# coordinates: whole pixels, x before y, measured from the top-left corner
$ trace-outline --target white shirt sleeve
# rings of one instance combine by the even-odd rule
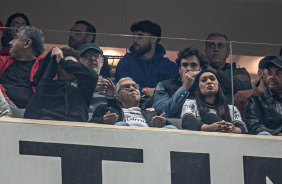
[[[234,120],[232,121],[238,121],[243,122],[241,116],[240,112],[239,111],[235,105],[234,108],[234,115],[232,112],[232,105],[229,105],[230,112],[231,118],[232,120],[233,118],[231,117],[234,117]]]
[[[196,102],[195,100],[191,99],[186,99],[186,101],[184,103],[182,108],[181,119],[186,115],[188,114],[194,116],[196,118],[197,107]]]

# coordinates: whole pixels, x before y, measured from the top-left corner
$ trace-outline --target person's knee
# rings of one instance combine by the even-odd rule
[[[162,128],[173,129],[177,129],[175,126],[171,125],[167,125]]]
[[[118,122],[113,125],[124,126],[129,126],[129,124],[125,122]]]
[[[272,134],[270,134],[270,133],[266,131],[263,131],[257,134],[258,135],[263,135],[268,136],[272,136]]]

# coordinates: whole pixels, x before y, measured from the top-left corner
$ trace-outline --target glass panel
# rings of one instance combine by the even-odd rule
[[[259,43],[251,43],[231,41],[227,42],[221,41],[229,50],[226,56],[228,56],[225,63],[233,63],[233,67],[225,68],[225,73],[229,76],[220,78],[224,92],[229,93],[230,96],[226,96],[231,105],[233,104],[234,94],[240,90],[250,89],[255,87],[259,79],[257,74],[259,61],[265,56],[278,56],[281,48],[281,44]],[[98,44],[103,51],[104,55],[108,58],[108,63],[110,67],[110,75],[112,80],[115,81],[116,66],[126,53],[130,53],[129,49],[134,42],[135,37],[132,35],[97,33],[95,43]],[[185,38],[176,38],[162,37],[159,43],[163,46],[166,52],[167,53],[163,56],[168,58],[170,61],[175,62],[178,56],[178,53],[189,47],[194,47],[204,54],[208,53],[205,48],[207,43],[207,47],[222,47],[218,44],[210,46],[209,43],[204,40]],[[69,31],[46,30],[42,30],[45,40],[44,48],[45,48],[44,54],[46,54],[55,46],[60,48],[68,46],[70,34],[75,34]],[[143,81],[136,81],[141,84],[141,91],[143,87],[156,88],[157,83],[164,79],[169,79],[169,77],[164,75],[157,79],[153,79],[150,75],[154,72],[162,72],[159,65],[156,71],[154,67],[149,70],[141,67],[139,68],[130,68],[129,72],[135,72],[139,71],[138,77],[144,75]],[[156,37],[139,37],[144,38],[145,42],[135,42],[137,43],[146,45]],[[211,56],[208,54],[207,58],[212,66],[213,64],[212,57],[215,57],[215,63],[220,54],[216,54]],[[9,38],[7,33],[15,33],[15,29],[12,28],[8,29],[6,27],[4,37]],[[178,75],[179,68],[170,67],[168,71],[173,70],[173,68]],[[81,36],[87,34],[92,35],[92,33],[80,33]],[[142,85],[142,83],[152,85],[150,86]],[[3,42],[2,42],[3,46],[8,46]],[[133,73],[130,77],[132,77],[137,73]],[[144,58],[139,60],[145,62]],[[242,83],[242,81],[249,81],[246,83]],[[140,47],[136,47],[137,51]],[[6,54],[8,54],[8,50],[6,50]],[[250,85],[245,85],[249,82]],[[215,51],[219,53],[222,51]],[[128,65],[133,64],[129,62]],[[231,77],[232,73],[234,77]],[[213,41],[212,43],[217,43]],[[233,88],[231,87],[233,83]]]

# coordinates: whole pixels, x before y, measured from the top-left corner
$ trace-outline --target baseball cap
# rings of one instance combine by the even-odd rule
[[[276,57],[276,58],[270,61],[268,61],[265,63],[264,63],[263,67],[268,69],[271,64],[273,64],[280,68],[282,68],[282,57]]]
[[[278,56],[268,56],[264,57],[264,58],[260,60],[259,65],[259,69],[263,69],[266,67],[263,66],[265,62],[266,63],[268,61],[272,61],[273,60]]]
[[[88,43],[84,44],[80,47],[79,52],[80,57],[86,50],[90,49],[94,49],[98,51],[102,56],[103,54],[103,52],[102,51],[97,44],[93,43]]]

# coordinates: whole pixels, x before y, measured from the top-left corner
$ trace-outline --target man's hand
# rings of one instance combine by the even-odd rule
[[[147,88],[146,92],[146,96],[151,97],[154,95],[155,88]]]
[[[9,97],[5,97],[5,99],[7,102],[7,103],[16,107],[16,106],[13,101],[10,100]]]
[[[152,122],[155,126],[156,127],[161,128],[165,126],[166,124],[166,122],[165,113],[163,113],[159,116],[154,116],[151,121],[152,121]]]
[[[199,72],[200,71],[190,71],[186,73],[182,76],[181,80],[182,82],[182,87],[187,90],[189,90],[193,84],[196,76]]]
[[[56,56],[56,60],[58,64],[60,60],[64,57],[63,54],[62,50],[57,47],[54,47],[51,52],[51,57]]]
[[[106,91],[106,93],[102,92],[98,94],[100,94],[108,97],[113,97],[114,95],[115,86],[111,79],[109,78],[106,79],[100,78],[99,77],[98,82],[95,90],[96,92],[101,91]]]
[[[95,89],[95,92],[103,91],[107,91],[108,85],[109,87],[109,81],[108,80],[103,78],[99,78]]]
[[[112,113],[109,111],[103,116],[103,120],[104,124],[111,124],[112,125],[116,123],[118,119],[118,115],[116,113]]]
[[[249,82],[250,80],[248,76],[243,74],[237,74],[239,75],[234,75],[233,77],[242,81],[243,82]]]

